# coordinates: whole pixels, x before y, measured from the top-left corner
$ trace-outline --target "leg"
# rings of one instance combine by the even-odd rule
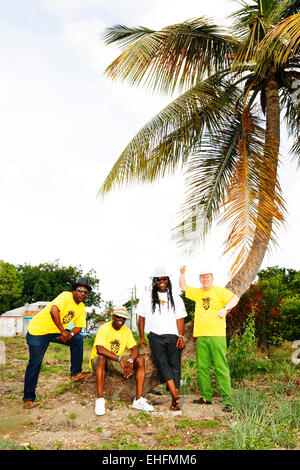
[[[138,356],[134,362],[133,365],[136,370],[135,379],[136,377],[136,397],[133,401],[133,408],[148,412],[154,411],[154,407],[148,403],[146,399],[142,396],[146,373],[145,370],[145,362],[144,357]]]
[[[75,376],[81,372],[82,372],[83,352],[83,336],[80,334],[78,334],[73,337],[72,338],[69,343],[70,345],[70,352],[71,366],[70,370],[72,378],[74,376]]]
[[[174,380],[173,373],[172,369],[168,361],[167,343],[165,335],[157,335],[152,333],[148,335],[149,343],[154,360],[155,364],[157,368],[161,384],[162,383],[166,383],[171,380]]]
[[[221,391],[223,402],[226,405],[232,405],[231,392],[231,382],[229,369],[226,358],[226,350],[227,350],[225,337],[215,337],[211,338],[212,346],[212,356],[216,371],[216,375]]]
[[[167,352],[167,359],[172,371],[174,382],[177,392],[177,396],[178,396],[180,384],[181,374],[181,350],[176,347],[177,341],[177,336],[173,335],[169,335],[166,352]]]
[[[103,398],[103,396],[104,382],[106,373],[105,369],[106,361],[106,357],[102,355],[99,355],[98,358],[96,370],[95,375],[96,375],[97,395],[98,398]]]
[[[146,374],[145,369],[145,362],[143,357],[139,356],[134,362],[134,367],[136,367],[136,372],[135,376],[136,380],[136,399],[138,400],[143,394],[143,390],[145,379]]]
[[[211,355],[209,341],[209,337],[198,337],[197,341],[196,350],[197,373],[198,385],[201,391],[203,399],[211,403],[212,399],[211,380],[209,371],[209,367],[211,362]]]
[[[83,336],[80,334],[75,335],[69,342],[65,343],[62,341],[57,339],[58,334],[52,334],[48,336],[51,337],[50,342],[61,344],[70,347],[70,352],[71,364],[70,369],[71,377],[74,377],[82,371],[83,351]]]
[[[38,379],[43,358],[45,354],[49,344],[48,335],[41,335],[35,336],[28,333],[26,337],[29,348],[29,361],[26,369],[24,381],[24,392],[23,401],[35,401],[36,397],[35,391]]]
[[[166,384],[168,388],[173,399],[173,400],[177,399],[179,394],[179,390],[176,388],[175,383],[173,379],[166,381]]]

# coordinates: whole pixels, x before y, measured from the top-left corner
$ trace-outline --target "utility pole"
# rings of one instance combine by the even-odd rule
[[[132,325],[133,309],[134,304],[133,297],[133,289],[131,289],[131,308],[130,323],[130,328],[132,331]]]
[[[131,310],[130,321],[130,329],[132,330],[133,326],[135,329],[137,326],[136,309],[136,285],[135,285],[132,287],[126,289],[130,290],[130,306]],[[135,314],[135,318],[134,316]],[[134,318],[134,322],[133,320]]]
[[[134,324],[135,328],[137,326],[137,322],[136,315],[134,318],[135,313],[136,301],[136,285],[134,285],[134,287],[130,289],[131,291],[131,301],[130,299],[131,305],[131,309],[130,324],[130,328],[132,331],[133,323],[133,318],[135,319]]]

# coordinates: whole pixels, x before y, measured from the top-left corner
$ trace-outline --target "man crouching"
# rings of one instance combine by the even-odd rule
[[[97,392],[97,398],[95,404],[95,414],[100,415],[105,415],[105,400],[103,394],[104,382],[107,369],[109,370],[111,361],[117,361],[123,369],[123,374],[126,379],[133,375],[133,369],[135,369],[136,387],[136,397],[133,401],[133,408],[149,412],[154,410],[153,406],[147,403],[147,400],[142,396],[145,379],[145,361],[139,354],[138,348],[131,331],[125,324],[126,319],[129,319],[127,310],[124,306],[120,306],[113,309],[111,321],[100,326],[95,339],[90,359],[90,364],[96,376]],[[123,356],[125,349],[130,350],[130,358],[125,360]]]

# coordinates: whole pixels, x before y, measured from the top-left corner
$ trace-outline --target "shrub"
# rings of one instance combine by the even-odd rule
[[[246,325],[245,330],[243,334],[235,333],[232,338],[229,345],[227,358],[231,376],[233,380],[241,381],[244,377],[248,377],[256,369],[257,360],[255,356],[256,347],[257,343],[255,335],[255,316],[253,312],[249,316]]]
[[[238,330],[241,334],[245,328],[245,322],[251,312],[255,312],[255,332],[258,346],[266,348],[282,345],[285,340],[290,340],[300,339],[300,272],[291,269],[279,268],[275,266],[262,270],[258,274],[258,281],[249,288],[241,298],[238,304],[227,316],[227,338],[229,341]]]
[[[283,338],[290,341],[296,340],[300,340],[300,295],[297,295],[290,298],[287,298],[283,300],[280,306],[280,312],[282,320],[281,325]]]

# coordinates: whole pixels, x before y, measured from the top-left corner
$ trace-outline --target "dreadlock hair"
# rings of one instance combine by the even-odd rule
[[[152,313],[156,312],[155,311],[156,305],[158,305],[160,313],[161,313],[161,308],[158,294],[159,290],[154,278],[152,282],[152,295],[151,299],[152,309]],[[174,312],[175,312],[175,308],[172,291],[172,285],[170,280],[168,276],[168,283],[166,289],[167,289],[168,307],[168,309],[170,304],[172,305],[171,306]]]

